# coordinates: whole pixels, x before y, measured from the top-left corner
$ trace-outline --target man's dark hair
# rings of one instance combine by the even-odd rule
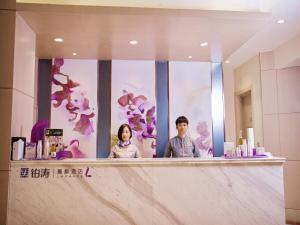
[[[129,125],[127,124],[122,124],[119,129],[118,132],[118,138],[120,141],[124,141],[122,139],[122,133],[125,127],[127,127],[129,129],[130,133],[130,138],[132,138],[132,131]]]
[[[176,126],[180,123],[186,123],[188,126],[188,122],[189,123],[187,118],[185,116],[181,116],[177,118],[175,122]]]

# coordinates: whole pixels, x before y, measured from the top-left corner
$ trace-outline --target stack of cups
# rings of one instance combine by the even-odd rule
[[[254,142],[254,132],[253,128],[247,128],[247,136],[248,144],[247,142],[248,147],[247,145],[248,149],[248,156],[253,156]]]

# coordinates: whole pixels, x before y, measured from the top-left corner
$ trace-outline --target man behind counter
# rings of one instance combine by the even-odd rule
[[[177,118],[175,123],[178,134],[174,137],[170,139],[168,144],[164,153],[164,157],[200,157],[200,153],[198,148],[194,141],[188,136],[187,137],[188,124],[188,120],[185,116],[181,116]]]

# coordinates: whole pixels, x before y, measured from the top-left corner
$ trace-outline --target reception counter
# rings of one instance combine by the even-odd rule
[[[283,181],[283,164],[286,159],[280,158],[246,159],[231,159],[216,158],[208,160],[198,159],[123,159],[43,161],[17,161],[11,162],[10,175],[7,225],[49,225],[74,225],[135,224],[139,225],[148,224],[154,224],[161,225],[165,224],[210,225],[227,225],[239,224],[268,225],[285,224],[284,190]]]

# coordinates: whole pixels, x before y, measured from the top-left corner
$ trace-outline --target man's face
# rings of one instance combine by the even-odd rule
[[[178,123],[176,126],[177,132],[178,130],[178,135],[180,135],[181,136],[186,134],[188,128],[188,124],[184,122],[182,123]]]

